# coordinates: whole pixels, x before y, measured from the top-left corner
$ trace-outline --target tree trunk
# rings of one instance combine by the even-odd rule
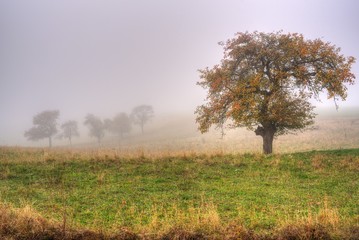
[[[263,140],[263,153],[266,154],[271,154],[273,151],[273,145],[274,135],[276,131],[275,127],[272,125],[271,125],[264,127],[258,126],[256,130],[255,131],[256,135],[262,136]]]
[[[263,153],[266,154],[271,154],[273,151],[273,146],[274,132],[266,132],[264,136],[263,137]]]
[[[70,128],[70,132],[69,137],[70,146],[72,147],[72,128]]]

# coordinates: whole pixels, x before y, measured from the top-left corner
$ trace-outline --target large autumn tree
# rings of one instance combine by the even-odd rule
[[[267,154],[272,153],[273,140],[275,136],[302,130],[313,123],[314,114],[312,105],[309,100],[313,98],[319,101],[319,94],[323,91],[327,93],[328,99],[345,100],[347,93],[347,85],[354,83],[355,76],[351,71],[351,66],[355,61],[355,57],[346,57],[341,54],[339,48],[332,44],[319,39],[311,40],[305,39],[302,34],[292,33],[285,34],[281,32],[267,33],[256,32],[252,33],[247,32],[236,34],[235,38],[229,40],[225,43],[220,43],[224,49],[224,56],[220,64],[200,70],[201,78],[198,84],[208,91],[206,104],[198,107],[196,111],[199,128],[202,133],[208,131],[211,126],[221,127],[228,119],[230,128],[245,127],[263,138],[263,152]]]

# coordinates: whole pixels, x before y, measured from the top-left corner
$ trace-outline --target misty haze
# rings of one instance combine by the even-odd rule
[[[308,1],[286,0],[164,1],[114,1],[83,0],[43,1],[2,0],[0,6],[0,193],[0,239],[145,239],[267,239],[354,239],[358,237],[359,159],[359,93],[358,40],[359,4],[356,0]],[[33,220],[24,225],[24,218]]]

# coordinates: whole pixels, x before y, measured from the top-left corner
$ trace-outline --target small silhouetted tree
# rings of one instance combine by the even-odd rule
[[[49,111],[44,111],[38,114],[33,117],[33,124],[34,126],[32,128],[25,132],[24,136],[29,140],[36,141],[41,139],[48,138],[50,149],[52,146],[52,136],[54,136],[57,132],[57,122],[56,122],[59,116],[59,111],[57,110],[51,110],[53,111],[47,110]]]
[[[93,115],[94,114],[88,114],[85,118],[84,124],[88,126],[90,132],[89,133],[90,136],[97,138],[99,144],[101,141],[105,134],[105,125],[103,121],[98,117]]]
[[[326,91],[328,99],[332,98],[337,106],[336,99],[346,100],[347,92],[347,84],[353,84],[355,77],[351,70],[351,66],[355,61],[355,57],[344,57],[336,46],[318,39],[310,40],[305,39],[301,34],[265,33],[256,32],[252,33],[245,33],[238,33],[236,37],[220,44],[224,47],[224,57],[219,65],[201,70],[201,81],[197,84],[208,90],[207,103],[198,107],[196,111],[199,128],[202,133],[208,131],[211,125],[221,127],[224,120],[230,119],[231,127],[245,127],[263,138],[263,152],[267,154],[272,153],[272,144],[275,136],[302,130],[313,123],[314,114],[312,105],[309,100],[313,97],[319,101],[319,92]]]
[[[141,105],[136,107],[132,110],[131,117],[133,123],[140,126],[142,134],[144,133],[144,126],[150,119],[154,117],[154,112],[152,106],[148,105]]]
[[[61,138],[65,138],[69,140],[70,145],[72,145],[72,138],[76,136],[79,136],[78,127],[78,125],[76,121],[72,120],[66,122],[61,125],[62,132],[59,137]]]
[[[106,127],[108,130],[109,131],[117,135],[122,139],[124,135],[125,134],[130,132],[131,130],[131,122],[129,117],[125,112],[124,114],[123,112],[118,114],[112,119],[107,119],[105,122]]]

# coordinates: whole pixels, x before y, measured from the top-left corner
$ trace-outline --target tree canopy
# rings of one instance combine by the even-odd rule
[[[44,111],[38,114],[33,117],[33,124],[34,126],[32,128],[25,132],[24,136],[29,140],[36,141],[41,139],[48,138],[49,142],[49,147],[52,147],[52,136],[56,134],[57,132],[57,122],[56,122],[59,116],[59,111],[57,110],[51,110],[53,111],[47,110],[49,111]]]
[[[143,135],[144,131],[144,126],[150,119],[154,117],[154,111],[152,106],[148,105],[141,105],[136,107],[132,110],[131,117],[131,118],[134,124],[140,125],[142,133]]]
[[[120,137],[123,138],[124,134],[129,133],[131,130],[131,122],[129,116],[125,113],[123,112],[118,114],[112,119],[107,119],[105,122],[106,127],[110,132],[114,133]]]
[[[346,57],[340,54],[340,49],[328,42],[324,42],[320,39],[310,40],[305,39],[302,34],[292,33],[285,34],[281,32],[267,33],[256,32],[252,33],[247,32],[243,33],[237,33],[236,37],[220,44],[224,49],[224,56],[220,64],[199,71],[201,80],[197,83],[208,91],[207,100],[205,104],[198,107],[196,111],[199,128],[202,133],[208,131],[211,126],[222,127],[225,122],[230,119],[229,127],[245,127],[263,137],[263,153],[271,153],[273,140],[275,136],[302,130],[312,124],[315,116],[312,105],[309,100],[313,98],[319,101],[319,94],[324,91],[329,99],[334,99],[335,103],[339,99],[345,100],[347,95],[347,85],[354,83],[355,76],[351,71],[351,66],[355,61],[355,57]]]
[[[103,121],[98,117],[92,114],[88,114],[85,118],[84,124],[88,126],[90,133],[89,131],[90,136],[97,138],[99,144],[105,135],[105,125]]]
[[[72,142],[72,138],[75,136],[79,136],[78,127],[77,122],[73,120],[69,120],[61,125],[62,132],[60,136],[62,138],[67,138],[69,141],[71,146]]]

